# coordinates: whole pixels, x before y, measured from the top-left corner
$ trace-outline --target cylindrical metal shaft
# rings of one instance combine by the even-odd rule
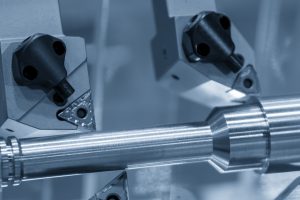
[[[35,138],[21,139],[17,141],[15,138],[8,139],[7,142],[14,141],[21,151],[18,154],[6,153],[13,150],[9,145],[1,145],[2,161],[6,156],[6,161],[2,165],[2,185],[5,185],[12,180],[14,184],[19,184],[20,180],[29,180],[57,176],[100,171],[116,170],[153,165],[159,165],[183,162],[202,159],[208,159],[212,153],[212,135],[209,126],[197,123],[191,124],[140,130],[134,131],[125,131],[113,133],[105,133],[97,132],[73,134],[58,136]],[[15,156],[9,158],[8,154]],[[11,164],[15,165],[12,168]]]
[[[274,98],[267,100],[257,101],[234,107],[218,109],[212,112],[206,123],[195,123],[148,129],[107,133],[95,132],[36,138],[17,139],[13,137],[0,140],[1,176],[2,186],[17,185],[22,181],[90,172],[114,170],[190,162],[207,160],[222,171],[259,170],[266,172],[300,170],[300,97],[286,97],[284,98]]]

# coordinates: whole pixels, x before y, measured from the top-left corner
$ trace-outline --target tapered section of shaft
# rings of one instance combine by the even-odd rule
[[[212,136],[210,127],[204,124],[189,124],[185,125],[175,126],[139,130],[108,133],[95,132],[36,138],[22,139],[17,141],[14,137],[7,140],[7,144],[3,144],[1,149],[2,159],[5,157],[2,167],[2,186],[11,182],[16,185],[22,180],[29,180],[49,177],[83,173],[100,171],[117,170],[128,168],[144,167],[152,165],[160,165],[196,161],[206,159],[212,154]],[[17,153],[12,153],[13,149],[10,141],[15,142],[15,149],[20,151]]]

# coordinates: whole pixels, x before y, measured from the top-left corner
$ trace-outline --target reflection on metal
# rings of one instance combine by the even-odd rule
[[[109,183],[99,191],[92,197],[88,200],[129,200],[128,196],[128,192],[127,175],[126,171],[124,171],[116,177]]]
[[[89,91],[73,102],[66,108],[58,114],[58,117],[71,123],[78,126],[86,128],[90,130],[94,130],[95,128],[95,122],[93,109],[93,105],[91,97],[91,92]]]

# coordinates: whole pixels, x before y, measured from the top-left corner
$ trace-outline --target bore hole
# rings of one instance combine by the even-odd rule
[[[178,75],[172,74],[171,76],[173,79],[178,81],[179,80],[181,79],[177,76]]]
[[[77,113],[77,117],[81,118],[85,118],[87,115],[87,110],[84,108],[80,108],[78,109],[76,115]]]
[[[33,80],[37,78],[38,74],[38,70],[34,67],[30,65],[26,66],[25,66],[23,70],[23,75],[26,79],[31,80]]]
[[[249,89],[250,88],[253,86],[253,80],[249,78],[245,78],[247,79],[244,79],[243,83],[245,88]]]
[[[63,42],[59,41],[55,41],[53,44],[53,48],[55,52],[57,55],[61,55],[65,54],[66,50],[66,48]]]
[[[210,52],[210,47],[205,43],[201,43],[197,45],[196,48],[197,53],[202,56],[208,56]]]
[[[223,28],[223,29],[228,30],[230,27],[230,21],[228,17],[224,16],[222,16],[219,20],[220,23]]]
[[[53,102],[58,106],[64,106],[66,104],[66,100],[59,95],[60,94],[55,93],[53,96]]]
[[[121,199],[118,195],[114,194],[109,194],[111,195],[107,196],[106,200],[121,200]]]

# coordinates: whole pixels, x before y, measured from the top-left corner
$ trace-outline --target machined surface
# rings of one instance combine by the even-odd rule
[[[268,129],[268,124],[263,112],[259,105],[256,103],[247,105],[237,106],[232,108],[216,109],[208,120],[213,133],[213,140],[214,150],[213,159],[215,164],[223,171],[237,171],[245,169],[261,169],[265,166],[263,161],[268,155],[268,139],[267,135]]]
[[[268,120],[269,126],[270,139],[269,143],[271,151],[270,150],[269,161],[270,165],[269,170],[271,172],[279,172],[283,170],[288,171],[295,171],[300,169],[299,160],[300,151],[299,147],[300,137],[299,139],[300,129],[300,100],[292,97],[288,97],[283,100],[277,99],[270,99],[262,102],[263,108],[265,113]]]
[[[208,161],[222,172],[227,172],[249,170],[259,170],[263,172],[271,172],[274,167],[280,172],[298,170],[298,168],[288,167],[300,161],[299,151],[300,147],[296,145],[300,138],[299,127],[300,110],[299,97],[288,97],[286,98],[275,98],[268,100],[254,101],[244,105],[219,109],[212,113],[206,123],[196,123],[137,130],[106,133],[96,132],[71,134],[67,135],[20,139],[8,138],[6,142],[2,141],[1,150],[2,176],[3,186],[16,183],[21,183],[19,179],[30,180],[100,171],[106,171],[141,168],[174,164],[179,164],[203,161]]]
[[[111,8],[104,11],[111,12],[108,36],[108,56],[104,55],[102,47],[89,51],[94,53],[88,56],[90,60],[94,55],[105,64],[109,63],[108,69],[115,69],[116,75],[111,78],[110,73],[104,78],[111,80],[105,87],[104,119],[104,129],[127,129],[151,126],[157,124],[184,121],[198,120],[206,112],[200,109],[201,114],[192,114],[199,111],[198,107],[188,102],[177,104],[177,99],[158,87],[152,79],[151,59],[147,56],[149,52],[149,47],[145,45],[153,32],[151,6],[147,1],[135,1],[125,2],[111,1]],[[131,176],[131,180],[142,180],[131,185],[134,192],[138,188],[145,188],[142,192],[147,192],[143,195],[132,199],[161,199],[156,196],[161,190],[172,195],[169,199],[175,199],[179,196],[183,199],[214,199],[219,200],[221,195],[223,199],[240,199],[240,194],[246,199],[255,199],[254,194],[258,193],[259,188],[265,192],[277,189],[283,183],[289,184],[284,181],[288,175],[284,173],[279,174],[270,180],[266,174],[260,178],[253,173],[249,173],[246,181],[244,172],[238,175],[219,175],[215,173],[204,164],[189,166],[181,166],[162,168],[155,170],[147,170],[139,171],[135,173],[143,176]],[[101,184],[94,180],[91,184],[81,183],[81,177],[73,177],[52,180],[51,182],[39,181],[27,183],[17,188],[5,190],[5,196],[9,199],[15,198],[30,199],[67,199],[84,198],[87,190],[79,188],[84,186],[89,191],[93,190],[92,183],[97,189]],[[247,36],[254,36],[256,30],[255,21],[257,14],[258,6],[253,8],[252,4],[258,1],[241,2],[240,1],[218,2],[231,8],[224,11],[234,19],[234,21],[251,44],[252,38]],[[101,15],[97,15],[85,6],[100,10],[98,4],[82,2],[77,11],[74,7],[77,1],[63,1],[70,2],[62,12],[63,16],[73,11],[74,15],[65,23],[70,27],[91,34],[94,32],[85,23],[80,23],[80,16],[90,16],[91,21],[102,19]],[[273,89],[273,94],[280,91],[280,87],[285,91],[294,92],[298,84],[291,78],[291,74],[297,77],[297,65],[289,64],[282,62],[283,71],[279,74],[282,79],[277,78],[270,83]],[[260,45],[278,52],[275,56],[279,61],[283,57],[290,60],[291,57],[297,60],[297,50],[291,52],[281,50],[284,48],[273,48],[260,41]],[[192,1],[172,0],[175,4],[169,6],[173,8],[174,12],[182,12],[188,9],[182,9],[184,4]],[[261,76],[261,80],[268,81],[271,73],[276,73],[277,70],[270,70],[270,63],[258,66],[259,69],[264,68],[268,71]],[[276,40],[270,39],[270,33],[265,37],[260,37],[261,41],[285,44],[286,40]],[[189,16],[191,12],[198,12],[202,4],[196,0],[194,6],[184,13]],[[260,22],[264,20],[263,27],[268,28],[271,23],[268,18],[260,17]],[[256,183],[257,179],[261,179],[269,185],[262,187]],[[297,35],[292,30],[296,27],[291,25],[288,31],[290,35],[294,35],[296,40]],[[101,181],[105,181],[102,173],[89,175],[94,178],[100,176]],[[264,53],[260,55],[271,63],[277,64]],[[112,65],[109,61],[120,62],[124,68]],[[98,106],[97,113],[102,111],[102,101],[97,101]],[[256,186],[253,191],[249,185],[252,179]],[[94,38],[101,38],[102,34],[96,33]],[[129,58],[128,48],[132,53],[134,58]],[[121,50],[125,51],[127,56],[125,61]],[[142,27],[138,29],[128,29],[128,27]],[[277,35],[276,30],[272,30],[272,35]],[[289,44],[293,46],[298,42],[293,41]],[[274,10],[272,6],[268,6],[268,10]],[[123,95],[121,91],[126,91],[127,96]],[[156,191],[161,184],[163,189]],[[276,21],[276,17],[272,17],[272,21]],[[70,34],[78,34],[74,30]],[[267,9],[261,9],[265,14]],[[285,38],[279,34],[278,38]],[[69,190],[63,186],[68,185]],[[132,80],[130,85],[127,80]],[[101,123],[99,117],[97,123]],[[290,175],[291,178],[298,175]],[[270,4],[275,5],[272,0]],[[107,45],[102,41],[103,46]],[[293,19],[288,24],[293,23]],[[122,41],[117,39],[122,37]],[[135,45],[137,41],[140,45]],[[269,89],[268,94],[272,93]],[[119,103],[122,98],[122,104]],[[38,134],[34,136],[43,136]],[[285,19],[283,22],[286,26]],[[210,0],[206,2],[214,2]],[[293,6],[296,10],[297,6]],[[101,9],[100,13],[104,13]],[[288,17],[291,15],[283,15]],[[97,69],[101,67],[97,65]]]
[[[199,126],[199,124],[188,124],[190,125],[175,126],[141,130],[135,131],[126,131],[114,133],[100,133],[94,132],[88,133],[81,133],[54,137],[28,138],[19,140],[22,156],[18,158],[22,161],[22,165],[23,179],[29,180],[47,177],[68,175],[99,171],[103,171],[116,170],[128,168],[135,168],[152,165],[163,165],[173,163],[183,163],[190,160],[199,161],[199,159],[207,159],[212,152],[212,140],[209,126]]]

